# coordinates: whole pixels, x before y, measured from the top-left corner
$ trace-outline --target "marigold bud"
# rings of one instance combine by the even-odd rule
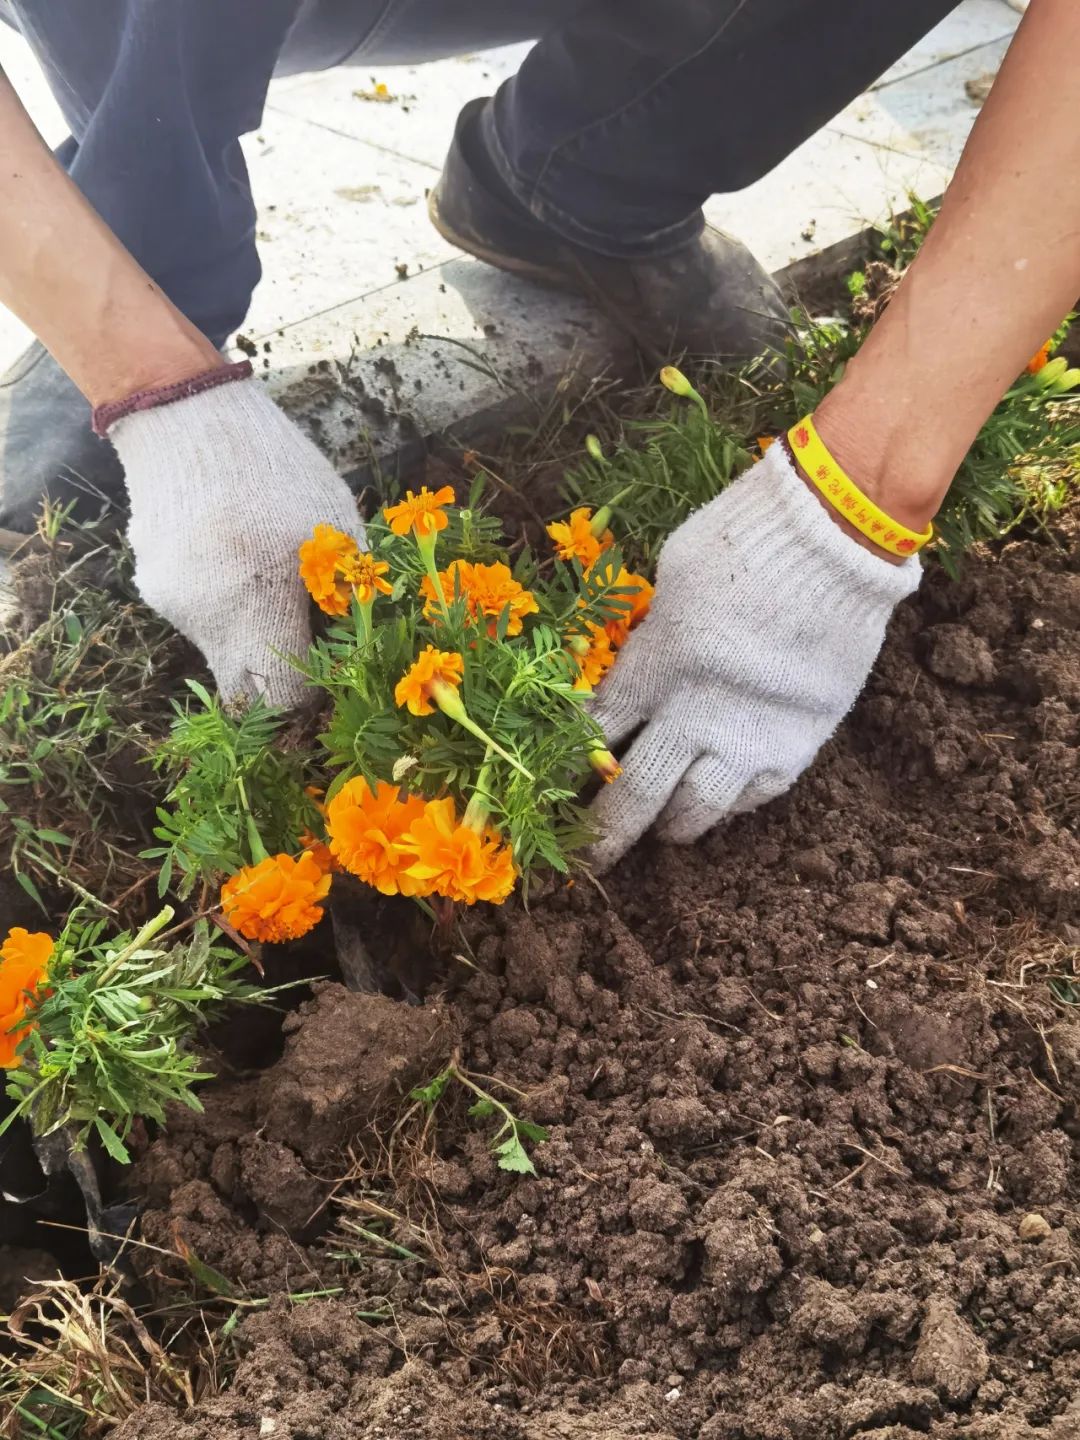
[[[1059,394],[1067,393],[1080,386],[1080,368],[1074,367],[1067,369],[1055,379],[1049,388],[1052,393]]]
[[[622,768],[616,758],[611,751],[605,748],[597,748],[590,752],[589,759],[591,765],[607,784],[611,784],[622,772]]]
[[[659,378],[664,386],[674,394],[684,397],[689,397],[695,393],[694,389],[687,378],[677,367],[669,365],[661,369]]]
[[[1044,389],[1056,389],[1056,384],[1068,371],[1068,361],[1062,356],[1058,356],[1048,362],[1037,372],[1036,379],[1039,386]]]
[[[602,542],[608,532],[613,513],[611,505],[604,505],[597,510],[589,523],[589,529],[592,536],[597,540]]]
[[[680,370],[673,366],[664,366],[660,372],[660,380],[667,389],[678,396],[691,400],[705,418],[708,419],[708,408],[704,399]]]

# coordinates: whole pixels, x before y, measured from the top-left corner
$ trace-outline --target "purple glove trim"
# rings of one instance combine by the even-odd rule
[[[164,386],[139,391],[123,400],[108,403],[95,408],[92,415],[92,427],[95,434],[104,437],[111,425],[130,414],[170,404],[231,382],[250,378],[253,374],[251,363],[246,360],[203,372],[188,379]]]

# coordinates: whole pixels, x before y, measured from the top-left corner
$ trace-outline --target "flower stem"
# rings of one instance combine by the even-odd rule
[[[429,535],[416,535],[417,547],[423,561],[427,575],[432,585],[434,594],[448,628],[451,626],[449,608],[438,573],[435,560],[436,532]]]
[[[359,604],[358,609],[360,617],[362,636],[365,646],[370,646],[373,638],[373,627],[372,620],[373,600],[363,604]]]
[[[411,897],[426,916],[434,925],[438,926],[440,922],[439,917],[427,899],[418,895]]]
[[[119,951],[101,973],[95,982],[95,989],[103,988],[127,960],[152,939],[172,921],[175,912],[171,906],[165,906],[159,913],[144,924],[129,943]]]
[[[633,483],[621,489],[607,502],[596,511],[590,522],[590,530],[594,537],[599,539],[610,525],[614,509],[633,492],[636,487]]]
[[[440,710],[463,728],[480,740],[493,751],[532,782],[536,778],[517,759],[502,747],[469,716],[455,687],[441,681],[435,681],[431,687],[431,696]]]
[[[485,731],[463,712],[461,716],[452,716],[460,725],[491,748],[494,752],[530,781],[534,781],[535,777],[522,763],[490,737]]]
[[[239,796],[244,813],[248,840],[253,862],[257,864],[269,858],[268,853],[259,833],[250,809],[245,786],[242,778],[238,778],[236,783]]]

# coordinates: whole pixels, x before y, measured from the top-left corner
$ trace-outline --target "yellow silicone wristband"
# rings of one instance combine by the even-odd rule
[[[803,472],[831,506],[845,519],[879,547],[899,557],[907,557],[916,553],[933,538],[932,524],[923,532],[917,532],[892,519],[859,489],[833,458],[818,434],[812,416],[807,416],[787,433],[792,453]]]

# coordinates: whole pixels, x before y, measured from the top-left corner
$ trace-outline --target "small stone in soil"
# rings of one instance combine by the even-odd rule
[[[1018,1231],[1021,1240],[1030,1243],[1036,1243],[1048,1237],[1052,1232],[1052,1228],[1047,1220],[1040,1214],[1032,1212],[1024,1216],[1020,1223]]]

